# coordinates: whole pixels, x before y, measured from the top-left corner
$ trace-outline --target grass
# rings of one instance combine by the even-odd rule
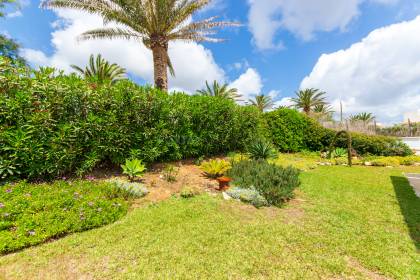
[[[111,223],[125,215],[129,204],[124,198],[127,194],[109,183],[84,181],[57,181],[51,184],[31,184],[24,182],[10,184],[0,187],[0,254],[14,251],[74,232],[83,231]]]
[[[173,198],[163,202],[134,210],[116,223],[86,232],[73,234],[58,241],[31,248],[0,258],[0,274],[6,279],[74,279],[78,278],[113,279],[384,279],[420,279],[420,269],[418,252],[420,232],[420,201],[402,176],[402,172],[420,172],[420,167],[402,168],[322,166],[301,175],[302,185],[296,199],[283,209],[273,208],[258,209],[233,201],[225,201],[207,194],[189,199]]]

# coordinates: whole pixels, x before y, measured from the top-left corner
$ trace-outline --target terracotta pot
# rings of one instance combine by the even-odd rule
[[[216,179],[219,183],[219,190],[222,191],[227,190],[229,188],[229,184],[232,180],[232,178],[226,177],[220,177]]]

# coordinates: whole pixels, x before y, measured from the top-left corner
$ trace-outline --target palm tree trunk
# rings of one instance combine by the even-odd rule
[[[154,76],[155,86],[160,89],[164,91],[168,91],[168,75],[167,70],[168,60],[167,62],[168,56],[168,49],[167,45],[165,46],[160,45],[162,44],[157,44],[152,47],[152,48],[154,67]]]

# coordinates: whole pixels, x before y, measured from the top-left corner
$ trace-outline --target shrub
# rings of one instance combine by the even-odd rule
[[[200,190],[196,187],[185,186],[181,189],[180,193],[180,197],[183,198],[191,198],[200,194]]]
[[[225,160],[215,159],[211,159],[213,160],[206,161],[201,164],[200,169],[204,172],[207,177],[212,178],[217,178],[222,176],[230,169],[231,165]]]
[[[397,158],[391,157],[378,157],[380,158],[376,158],[370,161],[371,162],[373,166],[399,166],[400,164],[399,160]]]
[[[248,106],[240,106],[229,100],[205,96],[191,96],[181,93],[174,93],[169,95],[151,87],[141,87],[129,81],[121,81],[113,86],[106,85],[95,88],[88,82],[74,75],[58,74],[50,69],[34,71],[6,66],[0,62],[1,74],[0,93],[0,169],[3,177],[21,177],[33,179],[42,178],[52,178],[77,171],[80,176],[104,161],[117,165],[123,164],[125,159],[133,157],[141,159],[145,162],[166,161],[202,156],[208,156],[236,150],[243,150],[249,141],[262,133],[262,114],[255,108]]]
[[[147,195],[149,192],[145,185],[137,182],[128,182],[121,180],[117,179],[114,179],[109,181],[113,184],[118,188],[124,190],[124,198],[128,199],[129,198],[141,198]]]
[[[229,170],[228,175],[233,178],[234,185],[241,188],[250,188],[254,187],[267,201],[271,205],[280,206],[287,200],[293,197],[293,192],[295,188],[299,186],[299,171],[292,167],[283,168],[283,167],[263,161],[248,160],[246,161],[242,161],[233,165],[231,170]]]
[[[51,184],[30,184],[23,181],[12,185],[10,184],[0,187],[0,253],[3,254],[41,243],[53,238],[57,238],[66,234],[90,229],[114,222],[126,214],[128,207],[128,203],[124,198],[127,194],[125,190],[117,188],[112,184],[107,182],[81,181],[57,181]]]
[[[141,177],[145,171],[146,169],[145,165],[143,164],[141,160],[136,159],[132,159],[130,160],[126,160],[126,161],[125,165],[122,165],[123,173],[127,175],[130,181],[132,181],[137,177]]]
[[[260,159],[265,160],[275,158],[277,155],[277,153],[270,143],[264,140],[259,139],[253,142],[248,146],[247,150],[250,158],[256,160]]]
[[[253,187],[246,189],[244,188],[234,187],[230,189],[225,192],[232,198],[240,200],[245,203],[251,204],[257,208],[263,207],[265,206],[269,206],[269,205],[266,199],[254,188]]]
[[[179,168],[178,168],[172,164],[166,164],[162,172],[163,176],[164,179],[168,182],[175,182],[177,179],[178,171],[179,173]]]
[[[400,165],[404,165],[408,166],[418,164],[420,164],[420,156],[412,155],[414,156],[400,157],[397,158],[400,164]]]

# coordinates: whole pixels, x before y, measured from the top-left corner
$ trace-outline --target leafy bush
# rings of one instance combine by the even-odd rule
[[[400,164],[399,160],[397,158],[391,157],[377,157],[379,158],[375,158],[370,161],[373,166],[399,166]]]
[[[207,177],[212,178],[217,178],[223,176],[231,167],[230,163],[225,160],[215,159],[203,162],[200,166],[200,169],[204,172]]]
[[[69,233],[83,231],[114,222],[126,214],[128,206],[127,202],[124,198],[126,191],[115,187],[113,184],[105,182],[81,181],[57,181],[51,184],[31,184],[24,182],[0,186],[0,253],[7,253],[44,242],[52,238],[56,238]]]
[[[0,61],[0,163],[1,177],[50,178],[76,172],[81,175],[105,161],[118,165],[123,164],[126,158],[136,157],[146,162],[178,160],[184,158],[214,155],[236,150],[243,150],[250,140],[263,133],[262,114],[255,108],[248,106],[240,106],[229,100],[205,96],[191,96],[181,93],[168,94],[149,87],[141,87],[129,81],[121,81],[114,86],[92,87],[91,83],[73,75],[57,74],[53,69],[44,69],[40,71],[29,71],[23,68],[12,67]]]
[[[132,159],[130,160],[126,160],[125,165],[122,165],[123,173],[127,175],[130,181],[132,181],[137,177],[141,177],[144,173],[146,170],[146,168],[142,161],[138,159]]]
[[[254,188],[253,187],[246,189],[244,188],[234,187],[230,189],[225,192],[232,198],[240,200],[245,203],[251,204],[257,208],[263,207],[265,206],[269,206],[269,205],[266,199]]]
[[[250,158],[256,160],[261,159],[265,160],[277,157],[277,153],[270,143],[264,140],[259,139],[253,142],[249,145],[247,150]]]
[[[233,184],[238,187],[243,188],[255,188],[267,201],[271,205],[280,206],[287,200],[293,197],[293,192],[295,188],[299,186],[299,171],[292,167],[283,168],[283,167],[264,161],[247,160],[249,161],[242,161],[233,165],[227,175],[233,178]]]
[[[397,158],[400,164],[400,165],[404,165],[408,166],[418,164],[420,164],[420,156],[412,155],[414,156],[400,157]]]
[[[118,179],[114,179],[109,181],[109,182],[113,184],[118,188],[124,190],[124,198],[128,199],[129,198],[140,198],[146,196],[149,192],[145,185],[137,182],[128,182]]]

